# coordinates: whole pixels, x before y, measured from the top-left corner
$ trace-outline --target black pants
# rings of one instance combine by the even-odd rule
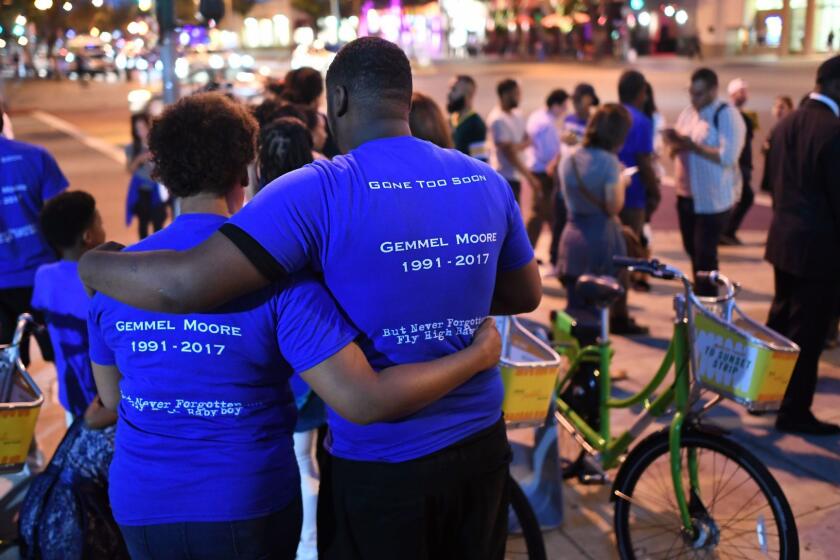
[[[730,211],[713,214],[695,214],[694,209],[693,199],[686,197],[677,197],[677,203],[678,217],[683,246],[686,252],[691,258],[695,281],[695,294],[702,296],[716,296],[718,292],[716,284],[708,282],[698,282],[696,276],[698,271],[707,271],[718,270],[718,244],[721,235],[728,222]]]
[[[554,207],[554,220],[552,226],[552,235],[550,245],[550,258],[551,264],[556,266],[559,258],[559,243],[564,229],[568,219],[567,210],[561,189],[557,188],[553,197]]]
[[[534,196],[532,207],[532,215],[529,220],[526,227],[528,236],[532,246],[535,247],[543,228],[543,224],[553,224],[554,216],[554,201],[553,197],[554,189],[554,181],[549,175],[545,173],[538,172],[534,174],[541,183],[541,197]]]
[[[641,241],[643,238],[643,231],[645,223],[646,213],[645,208],[625,208],[620,211],[619,216],[622,224],[629,227]]]
[[[152,225],[154,233],[161,230],[166,219],[167,215],[166,204],[153,205],[153,192],[146,190],[141,190],[139,194],[139,199],[134,208],[134,212],[138,219],[138,235],[140,239],[145,239],[149,234],[149,226]]]
[[[805,415],[811,408],[816,387],[819,361],[832,320],[840,302],[840,278],[802,278],[774,268],[775,292],[767,323],[769,327],[786,336],[800,346],[801,351],[783,401],[782,413],[797,417]]]
[[[514,194],[515,199],[518,204],[520,200],[521,188],[521,181],[508,179],[507,180]]]
[[[751,171],[747,170],[742,170],[743,188],[741,197],[739,201],[732,210],[727,227],[724,233],[733,237],[735,236],[749,210],[753,205],[755,196],[751,184]]]
[[[263,517],[241,521],[172,523],[141,526],[119,526],[132,560],[240,560],[294,560],[300,537],[302,514],[301,498],[299,494],[284,510]]]
[[[18,316],[23,313],[31,313],[38,324],[45,325],[45,319],[41,312],[32,309],[31,304],[33,287],[17,287],[13,288],[0,289],[0,344],[9,344],[12,340],[16,326]],[[45,329],[35,331],[34,335],[39,345],[43,358],[48,361],[54,361],[54,354],[48,334]],[[24,365],[30,365],[29,345],[22,345],[20,352]]]
[[[507,534],[509,491],[508,474],[511,452],[507,441],[504,423],[500,421],[493,426],[431,455],[401,463],[364,462],[333,458],[331,480],[327,481],[322,477],[319,498],[319,511],[330,509],[334,518],[331,526],[318,525],[319,550],[321,559],[389,560],[500,560],[504,557]]]

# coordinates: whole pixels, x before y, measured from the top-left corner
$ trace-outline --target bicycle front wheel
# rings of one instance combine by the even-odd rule
[[[681,448],[683,483],[688,498],[693,527],[690,532],[683,529],[671,476],[668,434],[666,430],[650,436],[631,452],[617,480],[615,498],[615,527],[619,555],[624,559],[717,558],[775,558],[790,560],[799,558],[798,536],[792,511],[780,487],[766,467],[753,455],[735,442],[718,435],[687,428],[682,435]],[[689,471],[689,456],[696,461],[698,487],[691,487]]]

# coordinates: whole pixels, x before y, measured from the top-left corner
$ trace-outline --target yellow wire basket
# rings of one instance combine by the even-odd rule
[[[20,360],[17,346],[0,346],[0,473],[19,472],[23,467],[33,439],[37,421],[44,398],[37,385],[26,371]]]
[[[496,321],[502,338],[502,352],[500,360],[500,369],[505,391],[502,407],[507,425],[512,428],[542,425],[547,417],[563,362],[558,354],[546,343],[529,331],[514,317],[497,317]]]
[[[705,387],[737,402],[754,411],[778,410],[788,385],[800,350],[795,343],[769,328],[749,318],[733,300],[711,302],[701,298],[693,298],[690,306],[693,323],[693,348],[696,380]]]

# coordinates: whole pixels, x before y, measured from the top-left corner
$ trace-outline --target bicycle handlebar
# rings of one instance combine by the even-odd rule
[[[27,313],[23,313],[18,318],[16,327],[12,341],[12,346],[19,346],[26,336],[32,331],[42,327],[39,327],[32,316]]]
[[[628,269],[647,273],[655,277],[667,280],[672,280],[678,278],[684,278],[682,272],[675,268],[660,262],[658,259],[649,259],[651,260],[619,256],[613,256],[613,263],[614,265]]]
[[[698,282],[707,282],[721,286],[726,289],[726,295],[717,299],[724,300],[734,297],[739,287],[737,283],[732,282],[729,278],[715,269],[714,271],[698,271],[696,275]]]
[[[619,256],[613,256],[613,265],[636,271],[647,273],[654,277],[669,280],[680,279],[690,291],[691,289],[691,281],[678,269],[661,262],[657,259],[643,259]],[[695,278],[700,282],[710,282],[726,288],[726,295],[716,299],[721,302],[733,298],[740,286],[718,271],[698,271]]]

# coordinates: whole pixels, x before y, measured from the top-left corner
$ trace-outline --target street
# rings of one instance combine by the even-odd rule
[[[109,239],[129,244],[137,238],[133,227],[125,226],[125,198],[129,177],[124,168],[122,149],[129,139],[129,113],[126,97],[136,84],[94,82],[84,89],[77,82],[6,82],[5,93],[17,139],[45,146],[55,157],[74,189],[86,190],[95,196]],[[741,406],[727,401],[715,409],[710,416],[768,465],[787,495],[796,516],[803,558],[834,558],[840,542],[840,443],[837,438],[808,438],[779,434],[773,428],[773,416],[749,416]],[[477,112],[485,116],[495,103],[495,83],[510,76],[522,82],[522,109],[526,114],[539,107],[550,90],[559,87],[571,92],[577,82],[586,81],[594,85],[603,103],[617,99],[617,79],[624,67],[612,62],[602,66],[573,63],[523,63],[481,60],[468,63],[444,63],[415,71],[415,90],[429,94],[443,104],[450,76],[470,73],[478,82]],[[612,511],[608,486],[585,486],[573,483],[564,486],[565,516],[563,527],[544,533],[550,558],[577,559],[602,559],[616,556],[612,536]],[[627,371],[627,379],[618,383],[617,390],[627,394],[637,391],[653,376],[670,337],[673,316],[671,300],[678,287],[672,283],[653,281],[653,290],[646,294],[634,292],[630,295],[631,313],[643,324],[651,327],[651,336],[637,339],[616,338],[615,367]],[[761,126],[754,143],[755,162],[754,187],[760,179],[762,164],[758,149],[772,122],[769,110],[776,95],[790,95],[796,103],[812,86],[816,64],[803,61],[773,64],[760,61],[721,64],[707,62],[719,70],[722,92],[731,78],[742,77],[751,86],[748,108],[758,112]],[[763,247],[770,218],[769,199],[760,196],[743,229],[744,246],[721,249],[722,272],[744,285],[738,303],[752,318],[764,322],[773,292],[772,268],[763,260]],[[653,85],[657,104],[669,123],[687,103],[688,75],[699,63],[670,58],[648,58],[636,65]],[[686,271],[690,268],[677,233],[673,191],[665,188],[661,208],[653,220],[655,256]],[[36,433],[44,452],[51,453],[62,435],[64,418],[56,399],[55,376],[51,366],[36,360],[31,370],[48,397]],[[825,352],[814,410],[819,419],[840,422],[840,349]],[[550,310],[565,307],[564,292],[555,278],[545,278],[542,306],[528,317],[546,323]],[[630,410],[614,420],[616,433],[631,422]],[[538,247],[538,256],[547,261],[548,235],[545,231]],[[529,432],[511,433],[515,441],[528,441]],[[529,207],[527,200],[521,205],[527,215]]]

